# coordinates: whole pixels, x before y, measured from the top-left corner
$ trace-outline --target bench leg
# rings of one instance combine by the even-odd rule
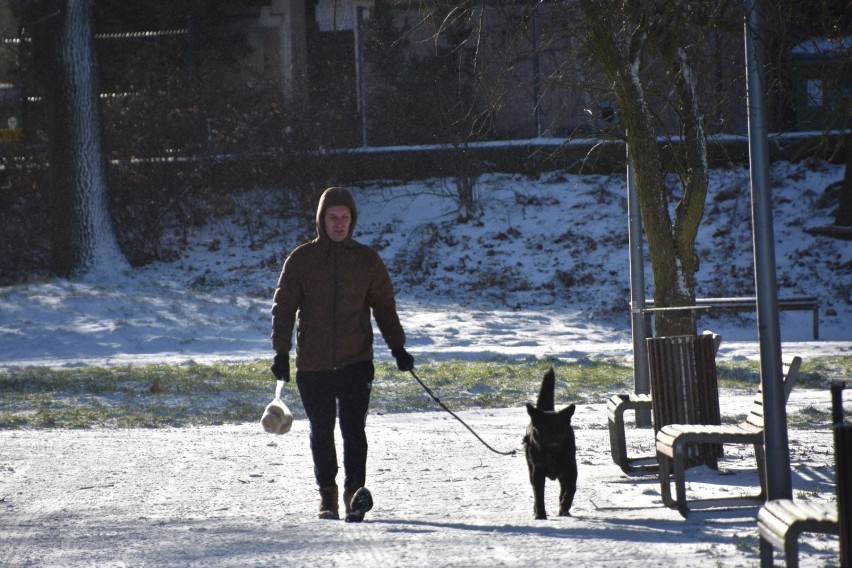
[[[636,466],[633,462],[651,460],[655,456],[638,456],[630,458],[627,453],[625,420],[624,415],[626,411],[631,410],[636,414],[645,409],[651,410],[651,404],[642,402],[628,403],[629,395],[618,395],[624,402],[616,405],[610,410],[609,405],[607,412],[611,454],[614,463],[620,467],[625,474],[630,474],[638,470],[649,471],[656,469],[653,465],[647,464]]]
[[[773,568],[774,564],[774,549],[772,544],[768,541],[761,537],[760,540],[760,563],[761,568]]]
[[[785,556],[785,564],[787,568],[798,568],[798,534],[794,534],[789,530],[785,538],[784,550]]]
[[[672,463],[671,459],[666,455],[658,452],[657,455],[659,467],[658,468],[658,473],[661,489],[661,495],[663,502],[666,507],[673,508],[676,504],[671,495],[670,478]]]
[[[685,479],[686,459],[685,455],[686,451],[684,444],[680,444],[676,442],[673,448],[673,471],[675,480],[677,509],[685,519],[688,514],[688,509],[686,499]]]
[[[765,449],[763,443],[759,444],[754,444],[754,449],[760,486],[760,494],[756,497],[762,500],[766,500],[767,491],[766,488],[766,470]]]
[[[815,307],[813,311],[813,338],[818,341],[819,338],[819,312],[818,307]]]
[[[629,473],[628,461],[626,449],[626,439],[623,414],[624,408],[616,408],[613,414],[608,421],[612,459],[621,468],[624,473]]]

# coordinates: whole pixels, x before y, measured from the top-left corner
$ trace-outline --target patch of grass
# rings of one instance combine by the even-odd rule
[[[759,363],[755,361],[721,361],[717,363],[717,374],[720,388],[748,391],[749,392],[756,392],[760,383],[760,374]]]
[[[852,377],[852,357],[846,356],[842,357],[838,356],[836,357],[821,357],[810,360],[806,359],[803,361],[797,386],[804,388],[815,388],[820,389],[825,388],[829,380],[839,378],[845,378]]]
[[[831,379],[852,376],[852,357],[846,356],[831,356],[803,360],[797,381],[793,388],[802,389],[826,389]],[[716,365],[720,388],[726,388],[751,392],[756,392],[760,384],[760,363],[756,361],[721,361]]]
[[[819,408],[812,406],[803,407],[799,412],[787,414],[787,420],[789,428],[802,429],[829,428],[831,424],[831,410],[828,405],[824,408]]]
[[[759,538],[751,534],[747,534],[743,535],[735,535],[732,540],[733,544],[737,551],[741,553],[756,554],[759,549]]]
[[[543,375],[552,364],[556,372],[556,404],[600,402],[613,393],[632,388],[632,367],[620,359],[597,359],[583,358],[573,362],[533,359],[521,361],[481,361],[471,362],[459,360],[421,363],[414,371],[439,400],[452,409],[515,407],[536,400]],[[438,409],[437,405],[410,374],[397,371],[393,365],[377,365],[372,404],[373,411],[381,413],[406,412]]]
[[[240,363],[92,367],[56,370],[32,367],[0,369],[0,429],[120,427],[160,428],[258,422],[264,408],[273,396],[275,383],[268,369],[268,360]],[[419,361],[415,372],[429,389],[451,410],[516,407],[537,398],[542,376],[552,364],[557,375],[556,405],[575,403],[601,403],[614,393],[632,391],[633,383],[632,361],[602,357],[565,361],[546,359],[463,361]],[[390,361],[377,364],[370,411],[378,414],[441,410],[409,373],[400,373]],[[826,388],[828,379],[852,375],[852,357],[826,357],[804,362],[797,388]],[[720,388],[756,393],[760,370],[757,362],[723,362],[719,364]],[[790,419],[797,428],[824,422],[829,409],[814,409]],[[295,417],[305,418],[294,381],[285,387],[284,398]]]
[[[32,368],[0,370],[0,428],[143,427],[185,426],[242,422],[257,420],[274,392],[274,384],[266,362],[202,365],[198,364],[109,367],[85,367],[63,370]]]

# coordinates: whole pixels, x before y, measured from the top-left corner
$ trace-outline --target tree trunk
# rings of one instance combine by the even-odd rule
[[[852,130],[847,135],[845,141],[846,160],[844,178],[841,186],[839,204],[838,208],[835,215],[835,225],[841,227],[848,227],[852,226]]]
[[[30,7],[33,24],[32,32],[34,56],[41,71],[49,139],[51,206],[50,216],[52,273],[62,277],[79,276],[96,271],[113,272],[127,266],[113,233],[106,200],[106,186],[98,111],[91,6],[90,0],[33,2]]]
[[[694,273],[684,278],[684,264],[678,261],[678,244],[673,237],[673,228],[669,213],[665,188],[663,183],[659,151],[650,115],[642,111],[641,106],[634,103],[630,111],[622,113],[627,124],[627,137],[642,220],[647,240],[654,284],[653,291],[655,307],[673,307],[693,304],[694,295]],[[655,335],[660,336],[686,335],[695,333],[693,319],[689,312],[657,312],[655,319]],[[635,83],[631,86],[625,85],[616,86],[616,97],[622,109],[630,105],[628,101],[636,101],[631,92],[641,96],[641,86]],[[691,288],[685,288],[682,284],[690,284]]]
[[[695,243],[703,216],[709,182],[709,172],[703,114],[700,107],[698,92],[695,76],[685,51],[682,47],[678,46],[669,52],[664,50],[664,55],[670,58],[669,65],[679,103],[679,114],[683,137],[682,145],[683,149],[684,163],[681,169],[682,197],[675,210],[675,223],[673,229],[673,235],[675,246],[675,256],[679,266],[678,277],[683,279],[682,290],[683,295],[690,303],[694,303],[695,295],[696,277],[699,267],[698,257],[695,252]],[[694,317],[691,323],[694,332]]]
[[[624,21],[601,16],[596,2],[581,4],[588,20],[594,22],[587,30],[591,49],[613,83],[614,94],[624,123],[641,215],[647,241],[654,283],[654,300],[656,308],[693,305],[695,296],[694,287],[696,264],[694,252],[694,239],[698,229],[692,223],[696,211],[703,211],[703,196],[699,195],[702,207],[696,208],[691,186],[685,185],[677,227],[672,224],[654,123],[654,115],[648,105],[645,90],[639,74],[639,62],[643,45],[647,38],[639,25],[631,33],[625,34]],[[695,333],[694,319],[689,311],[658,312],[654,318],[656,336],[688,335]],[[696,139],[703,139],[703,131],[687,140],[701,152]]]

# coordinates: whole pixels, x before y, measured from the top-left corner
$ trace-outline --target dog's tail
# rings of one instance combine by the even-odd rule
[[[539,394],[536,405],[539,410],[552,411],[555,409],[555,372],[552,366],[550,368],[543,377]]]

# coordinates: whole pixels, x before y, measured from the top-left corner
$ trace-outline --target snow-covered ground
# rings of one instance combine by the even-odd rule
[[[513,566],[589,565],[594,566],[757,566],[756,505],[733,511],[697,511],[686,520],[662,506],[655,476],[626,476],[611,462],[604,406],[582,405],[575,416],[581,479],[572,517],[532,521],[532,498],[523,457],[493,455],[446,413],[375,415],[369,418],[370,455],[368,477],[377,505],[362,525],[318,520],[305,423],[298,420],[289,434],[278,438],[262,432],[258,425],[152,430],[56,430],[0,431],[0,564],[12,566],[272,565]],[[377,247],[392,272],[409,347],[417,360],[546,357],[631,356],[625,180],[620,176],[577,176],[550,172],[536,179],[500,174],[483,176],[477,188],[483,212],[471,222],[457,223],[448,180],[406,184],[376,183],[353,189],[360,208],[356,238]],[[9,374],[28,364],[53,367],[270,358],[269,306],[282,258],[305,234],[306,221],[273,217],[274,207],[258,206],[254,215],[219,220],[192,232],[186,252],[178,261],[71,282],[55,280],[0,289],[0,373]],[[852,354],[852,243],[809,234],[806,228],[831,224],[832,209],[823,197],[825,187],[842,178],[843,169],[820,161],[774,166],[773,193],[779,296],[816,295],[820,300],[820,341],[812,341],[810,312],[781,313],[783,352],[790,355]],[[700,296],[753,295],[748,173],[736,167],[713,172],[705,223],[698,239]],[[833,501],[833,451],[827,426],[790,429],[795,497]],[[690,490],[702,495],[730,495],[755,489],[754,457],[749,448],[728,447],[722,475],[702,467],[689,469]],[[527,420],[520,400],[515,407],[461,414],[494,448],[518,448]],[[700,319],[700,326],[722,334],[721,358],[759,357],[754,313]],[[802,566],[836,566],[837,537],[808,536],[802,548]],[[789,414],[810,415],[830,404],[827,390],[797,390],[790,399]],[[722,418],[735,421],[746,410],[749,398],[723,392]],[[651,430],[631,429],[631,452],[651,452]],[[548,508],[555,510],[555,483],[548,484]],[[377,357],[389,358],[386,348],[377,343]],[[285,397],[297,396],[291,384]]]
[[[499,174],[482,176],[477,189],[483,212],[473,221],[458,223],[449,180],[435,180],[401,185],[375,184],[353,189],[360,209],[356,238],[377,247],[391,271],[410,350],[418,358],[631,356],[625,179],[621,176],[577,176],[550,172],[537,179]],[[270,358],[270,304],[282,260],[308,233],[309,219],[275,218],[275,195],[268,195],[263,203],[251,204],[252,213],[213,222],[192,232],[183,258],[171,263],[158,263],[127,273],[106,272],[82,282],[59,280],[0,289],[0,366],[135,363]],[[784,350],[799,353],[852,353],[852,242],[811,235],[805,229],[832,224],[832,208],[823,197],[825,187],[843,178],[843,167],[820,162],[780,163],[772,169],[778,296],[813,295],[819,297],[820,341],[811,341],[811,312],[780,312]],[[750,195],[746,168],[714,170],[697,249],[701,259],[698,296],[746,296],[755,294],[750,226]],[[724,336],[720,357],[758,357],[755,313],[699,318],[699,324]],[[653,286],[648,260],[645,275],[648,298]],[[383,345],[377,345],[377,357],[390,357]]]
[[[368,480],[376,504],[361,525],[315,519],[319,499],[313,481],[306,421],[296,421],[290,433],[280,437],[264,433],[258,425],[168,429],[0,431],[0,563],[4,566],[390,566],[410,567],[577,566],[741,567],[758,565],[757,501],[743,502],[744,508],[720,511],[696,510],[686,519],[662,505],[655,475],[626,476],[610,459],[605,407],[601,405],[580,405],[575,416],[579,468],[578,491],[569,517],[552,516],[557,508],[557,483],[545,486],[549,520],[533,521],[531,492],[523,452],[504,457],[489,451],[444,412],[370,416]],[[795,498],[817,501],[834,499],[833,450],[829,428],[790,431],[791,467]],[[756,493],[758,486],[753,453],[749,447],[728,446],[721,474],[702,466],[687,471],[689,497],[729,497]],[[459,413],[491,446],[502,451],[518,448],[527,419],[521,407]],[[837,567],[838,537],[808,534],[801,544],[801,566]],[[830,399],[825,391],[794,392],[789,407],[791,413],[827,407]],[[650,453],[653,431],[630,429],[631,452]],[[731,421],[747,405],[748,396],[722,398],[723,416]]]

